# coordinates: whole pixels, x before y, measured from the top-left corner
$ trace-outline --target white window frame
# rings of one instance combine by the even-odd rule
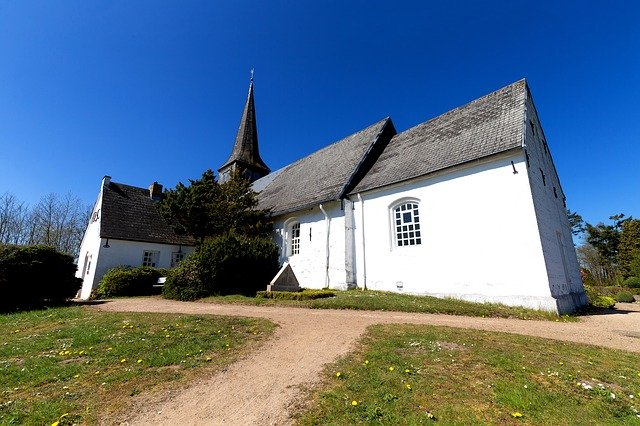
[[[290,218],[284,222],[283,226],[284,236],[283,240],[284,244],[283,252],[284,256],[289,257],[300,254],[301,242],[301,225],[299,219],[295,218]],[[295,234],[297,230],[297,236],[294,237],[294,232]]]
[[[292,256],[300,253],[301,233],[301,229],[300,222],[296,221],[290,224],[289,229],[289,245],[288,243],[289,251],[289,255]]]
[[[403,249],[406,247],[413,247],[421,245],[424,238],[420,210],[421,210],[421,204],[419,200],[414,198],[404,198],[393,203],[389,208],[390,220],[390,228],[392,239],[392,249]]]
[[[172,252],[171,259],[171,268],[173,268],[179,265],[179,263],[183,261],[187,254],[181,251],[177,251],[179,252]]]
[[[157,268],[159,263],[160,255],[160,251],[154,250],[145,250],[144,249],[143,254],[142,266],[145,266]]]

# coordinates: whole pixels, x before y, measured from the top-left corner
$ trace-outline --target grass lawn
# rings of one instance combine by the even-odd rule
[[[167,314],[123,313],[110,313],[78,307],[68,307],[37,311],[0,315],[0,424],[18,424],[49,425],[57,422],[61,425],[74,423],[95,424],[100,420],[116,419],[119,413],[131,406],[133,400],[152,396],[156,392],[185,385],[191,379],[208,375],[228,364],[272,332],[275,325],[265,320]]]
[[[357,351],[325,369],[323,383],[312,394],[308,410],[297,415],[297,422],[302,425],[389,424],[425,424],[435,420],[440,424],[545,424],[568,425],[593,424],[640,425],[640,355],[621,351],[501,333],[430,326],[399,325],[381,325],[371,327]]]
[[[348,290],[346,291],[335,291],[336,297],[300,301],[273,299],[255,298],[235,295],[231,296],[217,296],[201,299],[200,302],[221,303],[237,303],[235,304],[294,306],[321,309],[340,309],[373,310],[447,314],[456,315],[512,318],[545,320],[576,321],[576,316],[559,316],[555,314],[541,311],[495,304],[483,304],[451,299],[443,299],[426,296],[418,296],[378,291]]]

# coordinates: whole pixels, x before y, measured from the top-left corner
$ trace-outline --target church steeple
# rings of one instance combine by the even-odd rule
[[[248,96],[245,105],[232,152],[228,160],[223,164],[219,170],[219,181],[222,183],[228,180],[233,170],[240,170],[249,180],[254,181],[268,174],[270,170],[260,157],[259,152],[254,97],[253,70],[252,71]]]

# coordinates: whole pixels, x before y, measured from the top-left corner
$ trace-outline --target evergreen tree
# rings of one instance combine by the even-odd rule
[[[267,220],[267,212],[257,209],[257,199],[249,181],[243,178],[239,172],[234,173],[226,183],[219,184],[211,170],[206,170],[199,180],[190,180],[188,187],[179,182],[175,189],[166,190],[163,195],[163,199],[158,205],[159,211],[174,227],[177,233],[191,235],[201,243],[208,237],[237,233],[247,235],[267,235],[271,230]]]
[[[618,251],[619,268],[623,279],[633,276],[637,276],[640,277],[640,220],[636,219],[624,221],[622,229],[620,236]]]

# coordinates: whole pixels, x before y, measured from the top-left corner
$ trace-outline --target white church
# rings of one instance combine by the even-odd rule
[[[290,264],[302,287],[342,289],[361,288],[511,305],[567,313],[587,304],[565,207],[565,197],[526,81],[522,80],[400,133],[388,117],[272,173],[259,154],[252,80],[232,153],[219,172],[219,180],[225,181],[233,169],[242,170],[258,193],[259,207],[271,211],[281,262]],[[115,183],[105,176],[81,247],[78,276],[84,279],[80,297],[87,298],[106,270],[119,265],[172,267],[194,249],[194,240],[176,234],[157,213],[154,205],[161,196],[161,186],[155,183],[147,189]]]

